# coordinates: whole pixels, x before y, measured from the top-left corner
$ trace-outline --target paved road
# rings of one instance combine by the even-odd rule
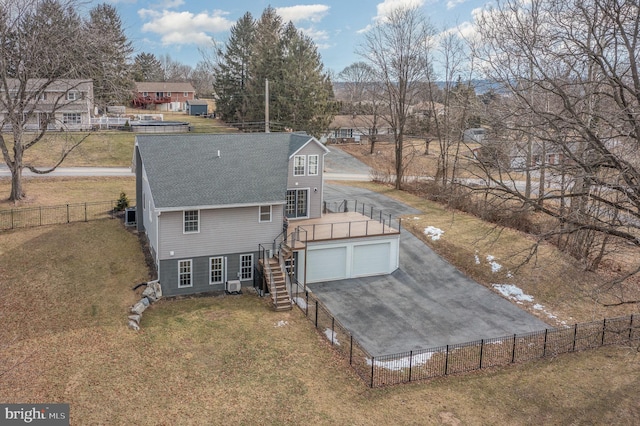
[[[79,177],[86,176],[134,176],[130,168],[110,167],[60,167],[50,173],[46,174],[35,174],[28,170],[23,170],[23,176],[28,177],[46,177],[69,176],[75,176]],[[0,165],[0,177],[10,177],[11,173],[6,165]]]

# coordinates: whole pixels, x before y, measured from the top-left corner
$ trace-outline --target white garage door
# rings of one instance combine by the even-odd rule
[[[342,279],[346,278],[347,270],[347,247],[336,247],[308,250],[307,259],[307,282],[313,282]]]
[[[386,242],[384,243],[361,245],[357,245],[353,247],[353,267],[352,274],[354,277],[390,273],[390,259],[391,247],[390,243]]]

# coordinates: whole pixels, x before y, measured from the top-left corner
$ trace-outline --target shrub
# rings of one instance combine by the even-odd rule
[[[114,209],[116,211],[124,211],[130,204],[129,200],[125,192],[121,192],[118,200],[116,205]]]

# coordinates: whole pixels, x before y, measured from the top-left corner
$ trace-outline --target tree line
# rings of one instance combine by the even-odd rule
[[[366,103],[368,111],[391,126],[395,152],[395,186],[401,189],[407,160],[405,137],[408,132],[424,137],[426,154],[431,140],[439,144],[436,174],[427,186],[450,201],[461,195],[477,201],[480,215],[492,210],[502,219],[508,216],[532,219],[539,214],[548,219],[536,232],[540,242],[550,240],[580,260],[588,270],[596,270],[604,258],[628,246],[640,247],[640,45],[640,5],[624,0],[501,0],[477,13],[473,37],[464,38],[450,32],[437,32],[419,8],[399,8],[365,34],[359,53],[364,61],[353,64],[340,74],[352,101]],[[615,279],[600,290],[614,290],[619,303],[640,303],[629,287],[616,286],[640,272],[640,262],[636,259],[614,274]],[[465,130],[482,125],[487,137],[475,145],[474,158],[464,158]],[[477,77],[489,82],[494,88],[477,97],[473,83]],[[423,103],[430,114],[417,119],[410,107]],[[462,170],[462,161],[472,164],[471,169]],[[536,258],[534,247],[528,258]]]
[[[254,123],[264,123],[266,119],[266,106],[268,101],[269,120],[280,130],[304,131],[319,137],[328,127],[336,107],[331,80],[324,70],[321,58],[312,39],[301,32],[290,22],[285,24],[273,7],[268,7],[257,20],[248,12],[230,29],[230,37],[223,47],[216,49],[212,67],[215,77],[213,85],[217,104],[217,112],[222,119],[228,122],[237,123],[239,127],[246,127]]]

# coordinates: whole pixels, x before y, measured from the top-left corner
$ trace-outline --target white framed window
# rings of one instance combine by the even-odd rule
[[[308,158],[308,175],[313,176],[317,176],[318,174],[319,156],[317,155],[309,155]]]
[[[183,212],[183,231],[186,235],[186,233],[199,233],[199,210],[188,210]]]
[[[66,95],[66,99],[69,101],[74,101],[79,99],[78,92],[76,91],[68,91]]]
[[[74,124],[72,125],[82,124],[81,113],[63,113],[63,123],[66,124]]]
[[[166,95],[166,97],[171,97],[171,92],[167,92]]]
[[[294,166],[293,175],[296,176],[304,176],[305,174],[305,164],[306,160],[305,155],[298,155],[294,156]]]
[[[266,206],[260,206],[259,209],[259,222],[271,222],[272,220],[272,207],[273,206],[270,205]]]
[[[253,254],[244,254],[240,256],[240,266],[239,270],[240,280],[252,280],[253,276]]]
[[[180,288],[189,287],[193,287],[192,276],[192,259],[182,260],[178,261],[178,287]]]
[[[210,267],[210,284],[219,284],[224,282],[224,271],[225,267],[224,262],[224,257],[211,257],[209,261]]]
[[[183,95],[185,98],[189,96],[189,92],[183,92]]]
[[[308,189],[295,189],[291,190],[287,190],[286,197],[285,214],[287,218],[302,218],[308,216]]]
[[[141,94],[145,97],[148,97],[148,95],[149,97],[148,92],[144,92]]]

